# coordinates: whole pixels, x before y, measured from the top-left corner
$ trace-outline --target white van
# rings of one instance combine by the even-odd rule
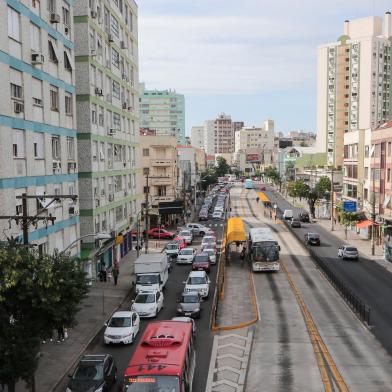
[[[293,210],[286,209],[285,211],[284,209],[283,218],[285,220],[291,220],[293,217]]]

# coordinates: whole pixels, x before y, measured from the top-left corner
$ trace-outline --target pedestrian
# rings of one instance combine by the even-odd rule
[[[246,248],[244,245],[240,254],[241,265],[243,265],[246,257]]]
[[[271,221],[272,219],[272,212],[270,209],[269,213],[269,217]]]
[[[65,337],[64,327],[63,326],[59,326],[57,330],[58,334],[58,338],[57,342],[59,343],[63,341],[64,341]]]
[[[101,263],[99,273],[99,278],[102,283],[104,280],[105,268],[103,263]]]
[[[107,281],[110,282],[113,275],[112,270],[113,272],[113,267],[112,269],[111,267],[107,269]]]
[[[114,283],[115,287],[117,284],[119,272],[118,268],[114,268],[112,273],[113,275]]]
[[[177,216],[175,219],[176,228],[177,227],[178,227],[179,220]]]

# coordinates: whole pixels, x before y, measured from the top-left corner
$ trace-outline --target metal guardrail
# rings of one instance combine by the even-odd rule
[[[306,246],[309,252],[313,259],[320,268],[328,280],[332,285],[339,293],[350,307],[357,315],[359,318],[369,326],[370,326],[370,319],[371,311],[370,307],[355,294],[350,287],[349,287],[340,279],[336,275],[329,267],[325,260],[316,253],[312,247]],[[288,222],[284,221],[285,226],[289,229],[300,242],[303,242],[303,238],[300,235],[298,231],[292,229]],[[278,209],[279,213],[282,214],[282,210]]]

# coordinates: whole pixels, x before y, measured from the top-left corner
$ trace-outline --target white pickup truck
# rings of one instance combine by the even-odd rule
[[[162,290],[167,282],[169,265],[167,259],[167,255],[164,253],[150,253],[140,255],[138,259],[135,261],[134,268],[136,276],[136,292],[147,291]]]

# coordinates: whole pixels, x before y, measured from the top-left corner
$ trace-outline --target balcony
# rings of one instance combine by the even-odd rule
[[[150,159],[150,163],[152,167],[156,166],[157,167],[163,167],[172,166],[173,164],[173,160],[171,159],[167,159],[164,158],[160,159]]]
[[[154,176],[155,177],[151,179],[151,185],[153,186],[168,185],[172,185],[172,177],[170,176],[163,176],[160,178],[158,178]]]

